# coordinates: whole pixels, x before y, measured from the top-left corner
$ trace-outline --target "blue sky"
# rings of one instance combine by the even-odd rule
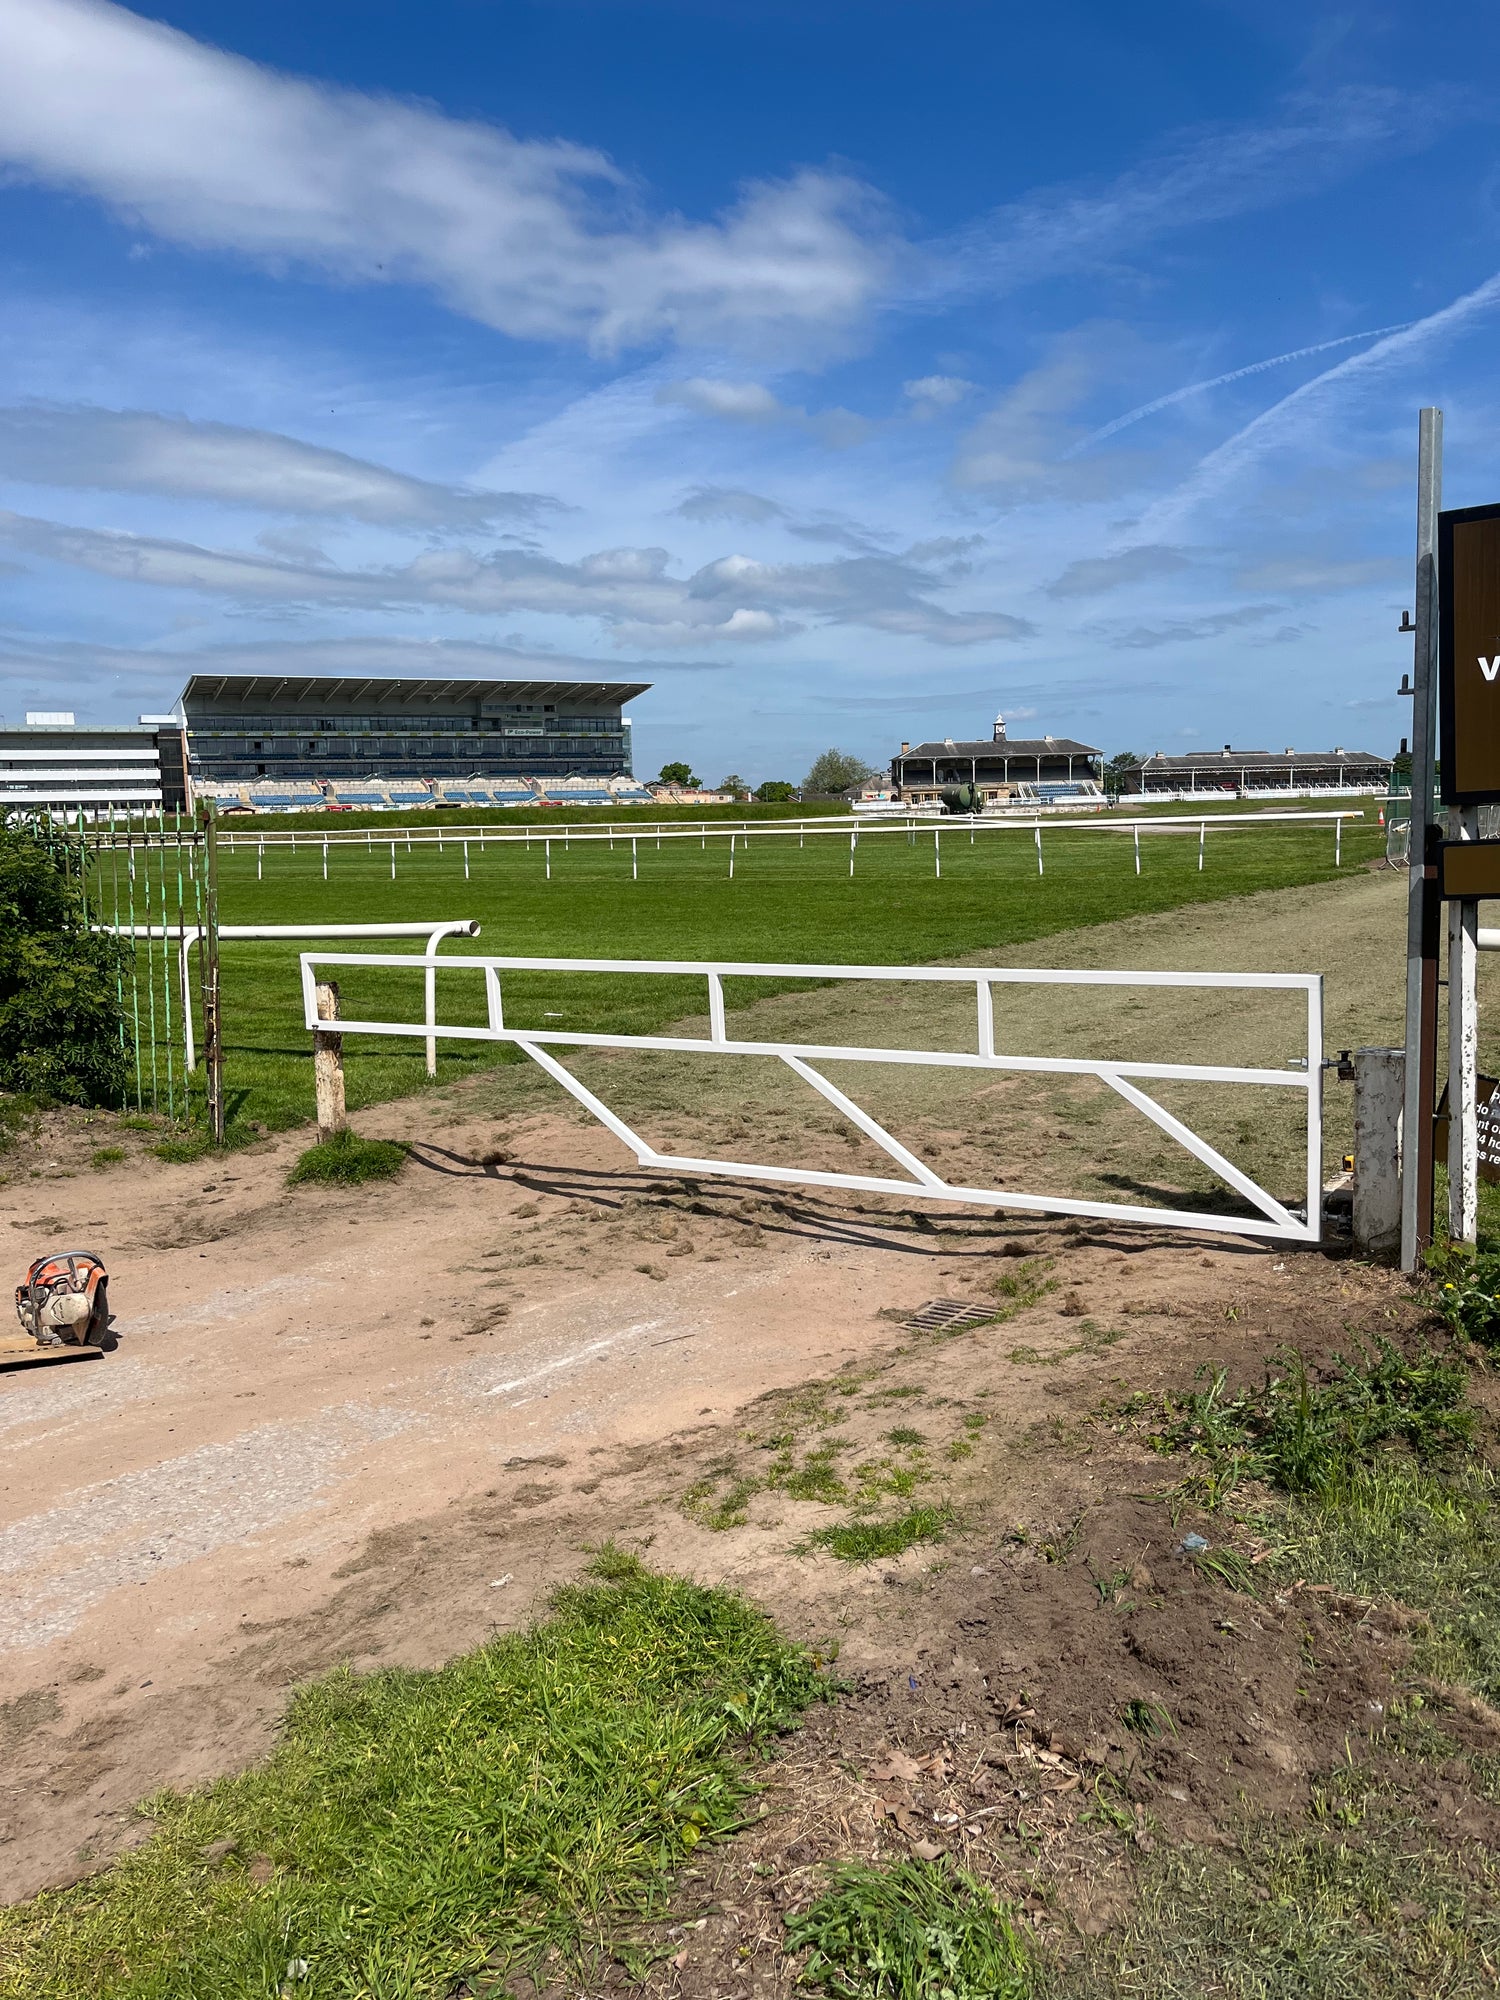
[[[0,0],[0,712],[66,705],[95,720],[166,707],[190,670],[617,676],[654,682],[636,709],[637,768],[686,755],[703,775],[796,776],[830,742],[883,762],[902,738],[987,733],[991,717],[1116,749],[1393,747],[1408,723],[1394,689],[1410,656],[1394,629],[1410,599],[1416,409],[1446,409],[1448,504],[1496,500],[1500,235],[1496,9],[1278,0],[1060,0],[1046,9],[960,0],[600,0],[179,4],[149,16],[91,0]]]

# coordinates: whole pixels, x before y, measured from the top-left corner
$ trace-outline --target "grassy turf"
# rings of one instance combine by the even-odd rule
[[[408,1158],[406,1148],[392,1142],[366,1139],[347,1129],[303,1151],[287,1176],[288,1184],[356,1185],[371,1180],[392,1178],[400,1173]]]
[[[1334,873],[1332,831],[1276,825],[1209,834],[1206,869],[1198,872],[1196,837],[1148,836],[1138,877],[1128,834],[1045,832],[1043,877],[1028,833],[944,831],[941,880],[934,877],[933,832],[862,834],[852,880],[844,835],[778,836],[738,849],[731,883],[726,842],[641,840],[634,881],[629,841],[567,844],[554,820],[549,881],[544,845],[469,848],[467,881],[461,833],[436,848],[405,844],[405,829],[386,822],[383,846],[331,848],[324,882],[320,843],[266,850],[259,880],[254,843],[236,827],[237,848],[221,858],[221,919],[225,924],[355,922],[473,917],[483,925],[475,951],[508,954],[896,964],[949,959],[1129,915],[1328,879]],[[295,944],[229,943],[222,951],[228,1089],[234,1114],[280,1127],[309,1115],[312,1097],[310,1046],[302,1024]],[[706,1006],[701,979],[528,975],[507,982],[507,1017],[522,1025],[646,1032]],[[425,1083],[421,1042],[347,1039],[347,1090],[353,1109],[418,1089]],[[417,974],[339,973],[346,1016],[413,1018],[421,998]],[[479,1023],[484,1009],[478,975],[447,975],[439,1003],[449,1018]],[[440,1082],[510,1057],[503,1046],[440,1044]],[[1345,871],[1380,851],[1380,831],[1368,825],[1344,836]],[[764,981],[730,986],[731,1008],[769,990]]]
[[[802,1979],[840,2000],[1023,2000],[1030,1989],[1027,1954],[1018,1931],[991,1893],[974,1878],[943,1863],[908,1858],[885,1870],[852,1863],[837,1872],[827,1892],[788,1924],[788,1949],[809,1952]]]
[[[610,1551],[587,1583],[561,1592],[553,1618],[529,1632],[499,1639],[435,1672],[337,1673],[298,1692],[279,1748],[265,1764],[199,1792],[151,1801],[154,1837],[98,1877],[0,1913],[0,1993],[35,2000],[195,2000],[291,1992],[301,2000],[434,2000],[457,1989],[501,1995],[503,1967],[533,1965],[548,1951],[576,1959],[623,1914],[646,1906],[697,1842],[736,1825],[749,1787],[733,1749],[788,1722],[827,1688],[813,1662],[740,1598],[658,1574]]]

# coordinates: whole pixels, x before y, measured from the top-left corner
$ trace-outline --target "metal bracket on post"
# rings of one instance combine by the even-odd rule
[[[1420,411],[1408,906],[1400,1266],[1413,1273],[1432,1236],[1433,1170],[1440,907],[1431,827],[1435,749],[1438,620],[1437,545],[1442,476],[1442,411],[1430,408]]]
[[[319,1029],[314,1031],[314,1061],[318,1135],[320,1143],[347,1129],[342,1032]],[[339,989],[336,982],[319,982],[315,988],[317,1017],[321,1021],[333,1022],[339,1020]]]

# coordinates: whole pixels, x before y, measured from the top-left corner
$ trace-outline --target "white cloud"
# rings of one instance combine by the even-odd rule
[[[1178,531],[1200,507],[1238,479],[1252,472],[1269,452],[1306,440],[1310,423],[1340,399],[1421,358],[1431,349],[1500,307],[1500,274],[1496,274],[1439,310],[1413,322],[1361,352],[1338,363],[1296,388],[1207,455],[1177,490],[1154,504],[1142,521],[1142,530],[1154,538]]]
[[[925,420],[957,405],[976,389],[976,385],[959,376],[932,375],[904,382],[901,393],[911,405],[911,415]]]
[[[838,344],[891,273],[894,244],[873,191],[844,174],[809,171],[747,186],[732,209],[710,222],[647,214],[638,193],[603,153],[563,141],[520,140],[497,126],[448,118],[422,105],[285,76],[101,0],[9,0],[0,14],[0,158],[42,184],[94,194],[135,226],[190,248],[234,251],[275,267],[289,261],[343,280],[422,284],[458,310],[521,339],[582,339],[601,352],[644,341]]]
[[[1201,127],[1177,134],[1152,157],[1100,187],[1068,186],[1036,193],[952,235],[941,248],[940,289],[1008,291],[1074,271],[1104,271],[1156,236],[1220,220],[1318,192],[1373,158],[1390,159],[1421,148],[1470,113],[1470,101],[1456,91],[1351,86],[1289,99],[1280,120],[1236,127]]]
[[[736,521],[744,524],[757,525],[788,520],[790,512],[777,501],[742,489],[700,486],[691,490],[674,510],[681,517],[697,522]]]
[[[763,424],[790,420],[805,414],[781,403],[773,393],[762,385],[751,382],[735,382],[698,377],[664,385],[657,393],[657,402],[679,404],[699,414],[714,416],[737,422]]]
[[[776,639],[798,630],[793,613],[955,645],[1029,636],[1032,626],[1008,614],[981,610],[950,611],[931,600],[954,573],[953,551],[966,544],[943,542],[937,570],[912,556],[860,555],[823,563],[771,565],[737,553],[708,563],[686,579],[669,574],[670,553],[662,548],[612,548],[567,563],[526,550],[500,549],[482,553],[456,546],[426,550],[406,563],[352,570],[264,551],[221,550],[158,537],[56,523],[13,513],[0,513],[0,538],[35,557],[84,569],[117,581],[204,592],[241,605],[330,605],[376,609],[421,605],[488,615],[515,612],[598,618],[620,644],[673,644]]]
[[[68,674],[69,683],[106,674],[185,679],[191,673],[328,675],[385,674],[410,677],[495,678],[617,678],[623,670],[617,661],[492,641],[354,635],[307,640],[262,640],[192,648],[122,647],[13,635],[0,638],[0,666],[12,675],[29,669],[44,675]],[[624,672],[727,672],[726,662],[672,660],[668,662],[632,661]]]
[[[1100,626],[1093,629],[1096,635],[1107,639],[1111,645],[1128,649],[1152,649],[1163,645],[1211,640],[1243,627],[1256,625],[1285,608],[1276,604],[1254,604],[1219,612],[1170,620],[1158,626]],[[1296,637],[1297,633],[1293,628],[1284,628],[1278,637]]]
[[[871,430],[868,421],[841,407],[813,413],[801,406],[785,404],[762,384],[698,377],[663,385],[655,397],[661,405],[678,404],[700,414],[733,422],[756,425],[789,424],[806,430],[834,449],[843,449],[863,442]]]
[[[1056,341],[1046,359],[1017,380],[960,440],[951,473],[955,483],[965,489],[983,489],[997,499],[1014,502],[1099,492],[1122,477],[1125,467],[1119,458],[1063,462],[1064,448],[1080,434],[1071,414],[1097,384],[1102,372],[1112,365],[1120,330],[1095,326],[1076,330]]]
[[[273,432],[146,412],[36,403],[0,409],[0,477],[53,486],[143,492],[219,502],[279,512],[343,517],[380,525],[425,527],[482,526],[502,521],[529,520],[559,504],[542,495],[475,491],[414,478],[377,464]]]
[[[1098,595],[1133,583],[1173,574],[1189,566],[1190,559],[1179,549],[1160,545],[1143,545],[1129,548],[1110,556],[1075,560],[1046,588],[1050,596],[1061,598]]]

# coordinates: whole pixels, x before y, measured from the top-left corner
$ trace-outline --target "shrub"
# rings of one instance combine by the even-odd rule
[[[28,829],[0,827],[0,1088],[62,1101],[97,1104],[117,1103],[123,1092],[126,1069],[117,983],[123,948],[113,936],[88,931],[81,893],[40,838]]]

